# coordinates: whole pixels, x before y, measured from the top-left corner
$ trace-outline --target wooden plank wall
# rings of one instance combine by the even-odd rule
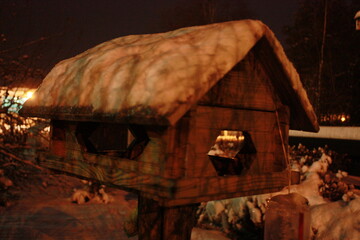
[[[176,190],[174,198],[167,201],[162,204],[170,206],[189,204],[206,201],[233,198],[243,196],[249,196],[257,194],[261,194],[275,192],[281,190],[288,182],[288,172],[286,171],[279,172],[265,173],[258,175],[235,176],[213,177],[202,177],[187,179],[181,179],[176,182]]]
[[[172,138],[171,134],[163,129],[159,128],[153,128],[149,130],[149,135],[150,141],[139,159],[133,160],[112,156],[89,153],[80,145],[75,134],[77,123],[75,122],[61,121],[54,124],[61,127],[55,135],[61,136],[51,140],[51,153],[43,154],[40,161],[43,166],[81,177],[97,180],[106,183],[147,192],[156,196],[171,198],[173,195],[175,182],[166,176],[173,174],[178,170],[168,171],[165,166],[166,160],[167,138]]]
[[[252,158],[253,161],[249,169],[246,169],[242,174],[259,174],[269,172],[280,172],[286,167],[285,156],[282,145],[284,142],[286,151],[287,151],[289,117],[289,109],[283,105],[275,93],[268,76],[260,62],[255,58],[253,53],[250,52],[246,58],[236,66],[215,86],[210,91],[200,102],[198,107],[193,111],[189,136],[189,146],[186,161],[186,177],[214,176],[216,173],[214,167],[209,162],[207,154],[221,130],[236,130],[249,132],[255,145],[257,152]],[[282,128],[279,132],[279,124]],[[284,135],[280,138],[280,132]]]
[[[188,138],[190,122],[191,117],[189,112],[179,120],[175,126],[168,127],[165,131],[158,135],[158,139],[161,139],[162,143],[163,150],[165,151],[165,156],[162,161],[162,166],[164,167],[164,171],[162,172],[162,176],[172,179],[178,179],[184,177],[185,173],[185,162],[186,154],[188,150]],[[152,135],[152,131],[148,131],[148,135]],[[148,151],[153,151],[149,146]]]
[[[267,82],[263,79],[268,76],[266,76],[262,66],[255,58],[251,51],[249,54],[221,79],[198,103],[199,105],[214,106],[221,106],[242,109],[251,109],[265,111],[275,111],[275,106],[273,96]]]
[[[173,180],[165,179],[161,177],[147,174],[140,174],[136,170],[138,166],[136,162],[130,162],[122,161],[119,167],[114,166],[112,167],[88,162],[86,157],[83,161],[77,159],[72,161],[54,155],[46,154],[40,154],[40,164],[45,167],[83,178],[95,180],[106,184],[110,184],[129,189],[143,191],[154,196],[165,198],[172,198],[174,190],[175,183]],[[101,157],[99,160],[95,158],[97,163],[101,162]],[[130,172],[129,169],[135,170]]]
[[[284,68],[280,62],[278,58],[274,52],[267,39],[264,37],[260,39],[251,51],[258,61],[261,62],[262,67],[271,80],[272,84],[276,90],[278,96],[282,102],[290,107],[291,115],[290,123],[291,129],[297,130],[312,131],[316,131],[316,127],[318,124],[315,115],[314,118],[307,115],[309,114],[305,110],[310,108],[309,103],[305,103],[295,92],[294,88],[285,73]],[[295,86],[295,88],[300,88],[303,86]]]
[[[207,154],[210,149],[214,144],[217,136],[220,134],[221,130],[234,130],[247,131],[250,135],[257,151],[249,168],[243,174],[259,174],[267,172],[279,171],[281,169],[275,169],[276,163],[275,155],[278,152],[282,153],[281,139],[278,134],[279,134],[275,112],[270,112],[252,111],[248,110],[203,106],[199,106],[196,110],[189,136],[189,145],[186,158],[186,178],[212,176],[217,175],[215,170]],[[283,154],[277,157],[283,159]]]

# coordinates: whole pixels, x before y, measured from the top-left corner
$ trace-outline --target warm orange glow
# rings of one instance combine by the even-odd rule
[[[229,158],[234,158],[239,151],[240,151],[244,144],[245,136],[244,136],[242,131],[224,130],[222,130],[220,134],[216,139],[215,144],[208,153],[208,155],[224,157]]]
[[[239,134],[239,131],[235,131],[223,130],[222,132],[221,130],[221,135],[218,136],[216,140],[216,142],[220,142],[224,141],[231,142],[242,142],[244,140],[244,136],[241,134]]]
[[[29,91],[25,93],[24,99],[27,100],[33,97],[34,91]]]
[[[350,122],[350,121],[351,116],[348,114],[341,113],[343,114],[325,114],[321,115],[320,121],[324,124],[334,124],[339,123],[341,124]]]
[[[42,131],[46,133],[50,133],[50,126],[46,127],[45,127]]]

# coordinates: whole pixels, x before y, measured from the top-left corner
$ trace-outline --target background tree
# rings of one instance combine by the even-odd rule
[[[31,89],[35,89],[40,84],[46,73],[43,67],[42,53],[47,47],[48,41],[58,34],[46,36],[40,36],[30,39],[27,37],[34,28],[23,29],[26,34],[21,36],[18,40],[19,35],[17,25],[19,15],[24,15],[30,6],[29,3],[25,3],[9,1],[2,3],[0,10],[0,148],[4,151],[10,151],[10,149],[25,144],[27,137],[30,133],[28,128],[41,124],[43,127],[37,130],[32,129],[33,133],[39,134],[45,125],[46,121],[42,119],[26,118],[19,116],[17,112],[22,106],[24,99]],[[31,20],[23,16],[26,21],[31,25]]]
[[[253,15],[252,14],[243,0],[196,0],[190,1],[178,0],[176,7],[165,9],[162,15],[162,19],[161,24],[164,32],[165,31],[186,27],[199,25],[203,25],[217,22],[221,22],[249,18]]]
[[[359,104],[358,92],[360,91],[359,84],[359,77],[357,74],[359,66],[359,33],[355,31],[353,16],[360,7],[360,1],[326,0],[321,0],[317,1],[309,0],[300,0],[300,7],[294,17],[294,22],[290,25],[285,27],[284,32],[286,36],[287,53],[299,72],[311,100],[314,104],[318,115],[322,121],[322,124],[331,124],[335,121],[328,121],[327,117],[331,116],[350,115],[350,119],[346,119],[346,124],[360,125],[359,117],[360,113],[358,108]]]

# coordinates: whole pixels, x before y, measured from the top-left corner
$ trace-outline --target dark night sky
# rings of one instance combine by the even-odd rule
[[[185,4],[192,0],[103,0],[99,1],[87,0],[0,0],[0,34],[4,33],[8,41],[0,43],[0,51],[6,50],[5,54],[20,54],[27,51],[30,56],[41,56],[41,67],[46,69],[51,68],[54,64],[62,59],[71,57],[85,50],[110,39],[125,35],[163,32],[163,15],[169,8],[173,8],[181,2]],[[272,29],[282,42],[284,38],[281,34],[282,27],[286,24],[290,24],[297,7],[297,0],[244,0],[255,19],[260,19]],[[7,51],[14,47],[36,40],[42,37],[49,37],[54,36],[40,44],[33,45],[37,48],[32,48]]]

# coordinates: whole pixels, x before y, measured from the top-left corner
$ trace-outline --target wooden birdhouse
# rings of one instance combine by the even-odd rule
[[[259,21],[245,20],[185,28],[165,33],[121,37],[99,45],[80,54],[57,64],[22,110],[23,115],[51,118],[51,151],[41,154],[40,161],[42,165],[68,173],[137,191],[140,196],[139,205],[152,201],[166,209],[162,222],[167,220],[166,213],[177,215],[184,211],[177,206],[187,206],[205,201],[272,192],[279,190],[288,184],[288,128],[309,131],[318,131],[319,127],[312,107],[295,69],[286,56],[280,44],[268,27]],[[148,211],[140,208],[138,213],[146,215]],[[162,232],[171,232],[172,225]],[[173,236],[164,239],[178,239]]]

